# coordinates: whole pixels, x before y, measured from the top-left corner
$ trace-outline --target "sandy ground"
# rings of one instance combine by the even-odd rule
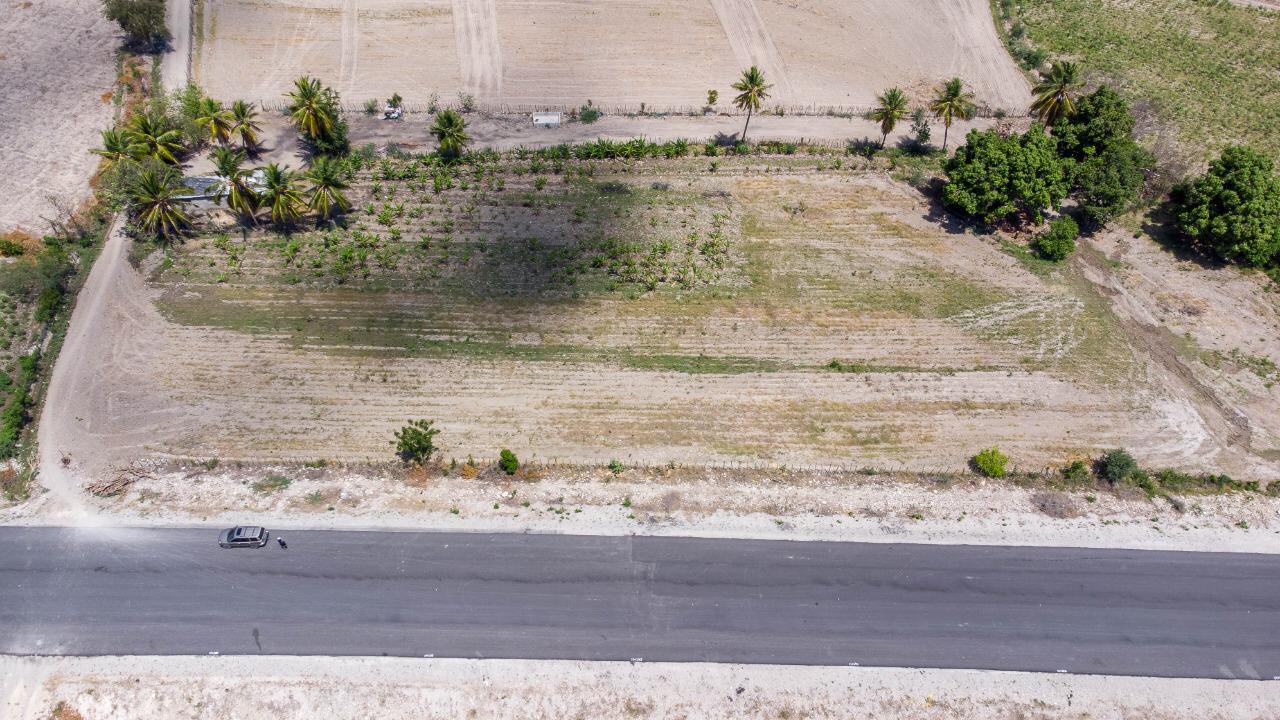
[[[110,126],[113,112],[111,93],[114,77],[113,52],[117,43],[115,26],[102,18],[97,0],[1,0],[0,13],[0,123],[5,139],[0,145],[0,232],[20,227],[37,234],[48,229],[44,219],[58,213],[50,197],[67,210],[76,207],[91,194],[88,183],[98,159],[87,151],[98,143],[97,131]]]
[[[295,76],[309,72],[336,86],[352,106],[399,91],[413,108],[424,106],[433,91],[446,103],[466,92],[487,106],[577,106],[589,99],[604,107],[700,108],[710,88],[720,88],[722,106],[729,107],[729,85],[748,64],[760,64],[774,85],[771,106],[867,106],[886,88],[898,84],[917,94],[954,74],[965,78],[989,107],[1020,111],[1028,102],[1027,82],[1002,47],[984,0],[930,0],[908,3],[891,0],[851,3],[834,0],[695,0],[633,0],[604,3],[588,0],[548,3],[523,0],[290,0],[268,4],[251,0],[199,0],[195,17],[193,78],[214,95],[276,104]]]
[[[1273,682],[1234,680],[1180,680],[945,670],[599,662],[361,658],[306,658],[265,656],[260,658],[200,657],[0,658],[0,714],[12,720],[137,720],[270,717],[282,720],[323,717],[335,720],[421,718],[503,718],[607,720],[629,718],[878,718],[908,720],[1094,720],[1100,718],[1142,718],[1146,720],[1260,720],[1280,714],[1280,696]],[[63,715],[52,714],[61,702]]]

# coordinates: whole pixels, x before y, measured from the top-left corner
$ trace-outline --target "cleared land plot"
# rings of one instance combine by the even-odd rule
[[[1021,262],[984,239],[944,232],[916,192],[875,175],[829,169],[829,157],[722,158],[715,173],[703,158],[638,163],[541,160],[509,154],[448,177],[414,159],[386,159],[363,171],[349,228],[294,234],[212,235],[185,243],[151,273],[155,304],[131,308],[86,402],[101,394],[106,424],[126,433],[133,415],[155,432],[136,453],[251,459],[387,459],[392,431],[408,417],[435,418],[449,455],[488,457],[505,445],[524,457],[693,463],[734,460],[955,470],[978,448],[997,442],[1027,468],[1119,445],[1133,448],[1148,461],[1188,466],[1231,465],[1198,413],[1128,341],[1105,302],[1077,273]]]
[[[1096,79],[1116,82],[1134,101],[1150,102],[1159,117],[1174,124],[1184,144],[1199,158],[1228,144],[1247,142],[1280,159],[1280,13],[1225,3],[1206,3],[1193,0],[1031,0],[1021,3],[1018,15],[1035,43],[1053,53],[1077,58]]]
[[[661,0],[533,2],[529,0],[280,0],[201,0],[197,7],[194,76],[214,96],[276,102],[297,76],[309,72],[334,85],[351,105],[399,91],[410,103],[424,104],[433,90],[448,102],[461,92],[493,104],[579,105],[590,99],[602,106],[701,107],[708,89],[719,88],[723,107],[728,108],[728,86],[747,63],[761,63],[775,85],[772,103],[864,106],[872,103],[876,94],[895,84],[920,89],[956,74],[967,79],[983,103],[1016,111],[1028,102],[1026,81],[1002,48],[987,6],[979,0],[928,0],[924,2],[812,0],[786,4],[763,0]]]
[[[97,131],[111,125],[113,110],[111,90],[114,78],[112,54],[116,44],[115,26],[102,18],[97,0],[41,0],[35,3],[6,0],[0,7],[0,124],[5,139],[0,145],[0,232],[21,227],[38,233],[48,228],[42,218],[58,215],[49,196],[73,208],[89,195],[89,180],[98,159],[87,151],[98,143]]]

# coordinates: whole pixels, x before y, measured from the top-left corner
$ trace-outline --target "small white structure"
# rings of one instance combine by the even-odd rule
[[[562,114],[559,112],[536,112],[532,114],[532,122],[535,127],[543,127],[548,128],[561,126],[562,120]]]

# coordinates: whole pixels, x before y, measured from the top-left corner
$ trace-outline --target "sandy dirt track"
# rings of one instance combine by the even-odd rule
[[[114,77],[112,53],[117,43],[115,25],[102,18],[97,0],[3,0],[0,4],[0,125],[5,139],[0,144],[0,232],[20,227],[36,233],[48,230],[43,218],[53,216],[55,209],[48,199],[51,195],[72,209],[90,195],[89,179],[97,165],[97,157],[87,152],[98,143],[97,131],[110,126],[112,117],[111,93]]]
[[[577,106],[589,99],[602,106],[701,107],[708,89],[720,88],[722,106],[729,107],[729,85],[747,64],[761,64],[774,86],[771,104],[865,106],[892,84],[904,86],[917,95],[954,74],[965,78],[986,105],[1020,111],[1029,100],[1026,80],[1004,51],[984,0],[927,0],[910,3],[889,0],[849,3],[838,0],[694,0],[563,1],[551,3],[520,0],[283,0],[269,4],[250,0],[202,0],[195,36],[194,78],[212,94],[225,99],[242,98],[275,105],[296,76],[309,72],[336,86],[352,106],[399,91],[410,104],[424,104],[433,90],[446,102],[466,92],[489,105]]]
[[[1274,682],[1215,680],[1177,680],[915,669],[825,668],[691,664],[489,660],[483,661],[374,658],[300,658],[264,656],[254,658],[156,657],[90,658],[0,658],[0,713],[12,720],[126,720],[250,718],[360,720],[367,718],[491,718],[612,720],[626,718],[881,718],[891,720],[1088,720],[1099,718],[1142,718],[1146,720],[1246,720],[1274,717],[1280,708]],[[58,705],[79,715],[51,715]]]

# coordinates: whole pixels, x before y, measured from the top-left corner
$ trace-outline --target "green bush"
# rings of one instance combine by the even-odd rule
[[[581,107],[579,114],[579,120],[585,124],[590,124],[596,122],[601,116],[601,112],[589,104]]]
[[[1077,460],[1060,470],[1064,481],[1069,484],[1074,485],[1088,484],[1093,480],[1093,476],[1087,463],[1081,460]]]
[[[499,466],[504,473],[508,475],[514,475],[517,471],[519,467],[519,462],[517,457],[511,450],[503,448],[500,453]]]
[[[163,49],[171,37],[165,22],[165,0],[102,0],[102,14],[108,19],[117,23],[125,33],[127,44],[136,49],[149,52]]]
[[[397,453],[403,462],[420,465],[429,461],[436,450],[434,443],[434,438],[440,431],[434,428],[432,421],[419,419],[410,421],[401,430],[394,433]]]
[[[1104,454],[1097,462],[1097,474],[1113,485],[1129,480],[1139,473],[1140,469],[1135,459],[1126,451],[1122,449],[1113,449]]]
[[[1256,267],[1280,265],[1280,179],[1271,160],[1260,152],[1246,147],[1233,146],[1225,149],[1219,158],[1213,161],[1205,175],[1176,186],[1171,194],[1175,218],[1181,232],[1194,242],[1224,259]]]
[[[971,460],[971,464],[977,472],[987,477],[998,478],[1006,475],[1006,466],[1009,458],[995,447],[991,447],[979,451]]]
[[[1069,216],[1064,215],[1050,222],[1049,229],[1037,236],[1033,242],[1033,248],[1040,257],[1055,262],[1063,260],[1072,254],[1076,247],[1076,238],[1079,233],[1079,227],[1075,220]]]
[[[1108,86],[1104,85],[1078,101],[1075,114],[1058,121],[1052,133],[1057,142],[1058,153],[1064,160],[1072,194],[1085,220],[1100,226],[1134,205],[1137,201],[1144,183],[1154,168],[1155,158],[1150,152],[1138,145],[1133,135],[1135,120],[1126,101]]]
[[[279,475],[270,475],[265,478],[255,482],[250,486],[256,493],[267,495],[280,491],[290,486],[292,481],[290,478]]]

